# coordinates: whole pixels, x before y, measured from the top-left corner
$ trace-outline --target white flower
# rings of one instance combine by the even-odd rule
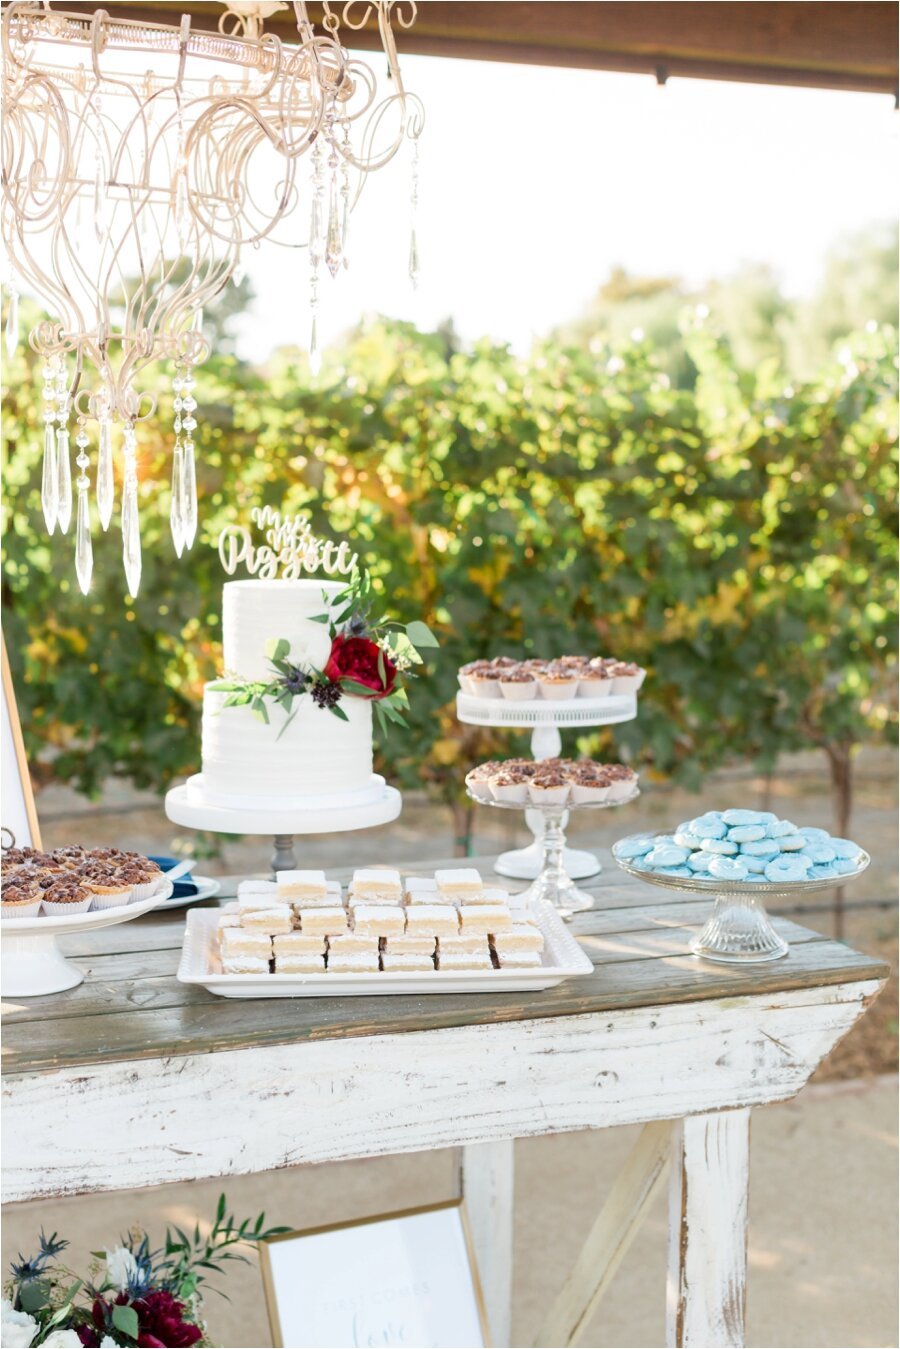
[[[115,1340],[108,1336],[104,1336],[100,1343],[100,1349],[118,1349],[118,1347]]]
[[[0,1303],[0,1343],[4,1349],[29,1349],[38,1331],[38,1323],[33,1317],[26,1313],[14,1310],[12,1303],[4,1297]]]
[[[50,1346],[54,1349],[81,1349],[81,1341],[73,1329],[63,1329],[55,1331],[43,1341],[43,1346]],[[114,1344],[113,1340],[108,1340],[108,1344]]]
[[[107,1276],[111,1284],[120,1290],[125,1289],[137,1272],[137,1264],[133,1255],[127,1248],[120,1246],[113,1251],[106,1250]]]

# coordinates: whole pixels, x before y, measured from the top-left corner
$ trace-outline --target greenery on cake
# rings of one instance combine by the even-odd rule
[[[310,620],[328,626],[332,646],[323,669],[290,660],[290,643],[284,638],[271,639],[265,651],[272,670],[272,679],[255,682],[232,676],[214,682],[210,687],[226,694],[224,707],[246,706],[263,721],[269,723],[269,704],[282,708],[286,715],[278,739],[296,715],[295,700],[308,695],[317,706],[342,720],[349,720],[340,704],[344,697],[356,697],[372,702],[379,727],[384,732],[391,723],[405,726],[409,700],[406,686],[425,662],[420,649],[435,648],[439,643],[425,623],[418,620],[405,624],[377,611],[378,597],[367,571],[355,568],[347,585],[328,606],[328,595],[323,591],[326,611]]]

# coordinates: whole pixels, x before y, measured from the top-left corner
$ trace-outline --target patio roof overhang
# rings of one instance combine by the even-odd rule
[[[652,0],[568,2],[564,0],[522,3],[517,0],[419,0],[415,27],[399,32],[401,53],[648,73],[662,80],[677,76],[891,93],[896,96],[898,80],[898,6],[891,0],[768,2],[761,0],[656,2]],[[195,27],[216,28],[223,7],[214,0],[109,0],[103,5],[60,0],[57,8],[90,12],[99,8],[157,22],[173,22],[173,14],[190,13]],[[291,6],[267,21],[266,28],[288,39],[296,32]],[[373,19],[352,44],[365,50],[381,47]],[[321,21],[322,4],[310,3],[313,21]]]

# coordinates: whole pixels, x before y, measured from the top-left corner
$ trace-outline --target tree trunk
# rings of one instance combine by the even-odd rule
[[[452,807],[455,839],[454,844],[454,855],[466,857],[472,856],[474,807],[470,802],[453,802]]]
[[[853,799],[853,776],[852,747],[845,743],[825,746],[829,762],[833,794],[833,802],[837,836],[845,838],[849,836]],[[839,940],[843,940],[845,935],[845,891],[842,885],[835,890],[833,907],[834,935]]]

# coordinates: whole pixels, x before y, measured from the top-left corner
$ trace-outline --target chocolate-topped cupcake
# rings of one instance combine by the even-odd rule
[[[73,875],[67,875],[59,878],[43,891],[43,909],[46,914],[54,916],[62,916],[75,914],[87,911],[91,906],[92,895],[88,886]]]

